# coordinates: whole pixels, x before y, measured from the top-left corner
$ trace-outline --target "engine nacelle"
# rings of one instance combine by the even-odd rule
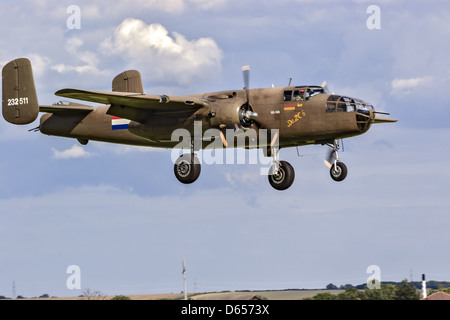
[[[237,125],[245,127],[250,127],[253,121],[257,116],[257,115],[252,109],[250,105],[244,100],[236,98],[227,99],[216,101],[211,104],[210,116],[210,120],[211,126],[221,129],[234,127]]]

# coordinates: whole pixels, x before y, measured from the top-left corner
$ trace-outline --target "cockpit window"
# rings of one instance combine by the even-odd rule
[[[305,90],[301,89],[302,90],[294,90],[294,94],[293,97],[294,101],[303,101],[305,98]]]
[[[292,91],[290,90],[288,91],[284,91],[284,101],[291,101],[292,99]]]

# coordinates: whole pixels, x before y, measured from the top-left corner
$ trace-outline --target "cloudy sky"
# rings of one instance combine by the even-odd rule
[[[450,213],[449,121],[450,51],[450,7],[447,1],[339,1],[281,0],[277,1],[175,0],[93,1],[11,0],[0,2],[0,67],[16,57],[27,57],[32,61],[40,104],[50,104],[60,99],[53,92],[69,87],[110,91],[113,76],[127,69],[140,69],[146,93],[176,95],[242,88],[241,65],[251,65],[251,88],[287,85],[290,77],[296,85],[319,84],[325,79],[334,92],[369,100],[378,110],[389,112],[399,123],[374,125],[367,134],[344,141],[345,151],[339,155],[349,168],[347,179],[339,184],[331,180],[323,161],[327,147],[315,146],[293,149],[283,149],[279,156],[293,165],[297,176],[291,188],[281,193],[271,188],[258,165],[203,165],[200,178],[193,185],[182,185],[174,178],[170,150],[146,149],[92,142],[83,147],[74,140],[27,132],[39,123],[16,127],[0,119],[0,295],[11,296],[14,282],[17,294],[25,296],[49,295],[76,296],[88,289],[110,294],[132,294],[178,292],[183,291],[182,260],[186,260],[189,292],[252,289],[322,288],[331,283],[337,285],[366,283],[368,266],[378,265],[382,281],[420,280],[422,272],[431,280],[450,280],[450,257],[448,253]],[[68,266],[80,266],[81,289],[67,288]],[[379,6],[379,29],[372,28],[371,4]],[[79,20],[73,20],[72,4],[79,8]]]

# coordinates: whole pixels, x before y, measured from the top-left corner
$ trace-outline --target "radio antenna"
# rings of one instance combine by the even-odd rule
[[[184,258],[182,261],[182,272],[184,280],[184,300],[187,300],[187,289],[186,272],[186,266]]]

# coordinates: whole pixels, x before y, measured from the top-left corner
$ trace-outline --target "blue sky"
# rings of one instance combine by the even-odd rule
[[[186,259],[189,291],[214,291],[248,289],[322,288],[331,283],[337,285],[366,283],[368,265],[379,265],[382,281],[419,280],[422,273],[435,280],[450,280],[448,245],[450,169],[448,165],[450,58],[450,7],[446,1],[230,1],[220,0],[122,1],[112,6],[110,1],[41,1],[0,1],[0,66],[17,57],[27,57],[32,61],[40,104],[50,104],[60,99],[53,93],[65,87],[110,90],[113,76],[129,68],[141,70],[146,93],[179,95],[242,88],[241,65],[251,65],[250,86],[256,88],[287,85],[292,76],[294,84],[321,84],[325,79],[334,92],[370,101],[377,110],[390,112],[400,122],[373,126],[365,135],[345,140],[345,152],[339,154],[350,170],[347,179],[341,183],[332,182],[323,161],[327,148],[318,146],[300,148],[301,158],[295,149],[280,150],[281,158],[290,162],[297,172],[293,187],[281,193],[272,189],[256,165],[204,165],[199,179],[193,185],[182,185],[175,179],[169,150],[147,149],[92,142],[82,147],[74,140],[27,132],[39,123],[16,127],[0,119],[0,295],[11,296],[13,280],[18,295],[35,296],[45,293],[58,296],[77,296],[86,288],[112,294],[182,292],[181,260]],[[66,285],[68,265],[79,265],[81,272],[81,289],[69,290]],[[72,3],[80,7],[81,29],[67,28],[67,9]],[[380,7],[381,29],[367,29],[368,7],[374,4]]]

